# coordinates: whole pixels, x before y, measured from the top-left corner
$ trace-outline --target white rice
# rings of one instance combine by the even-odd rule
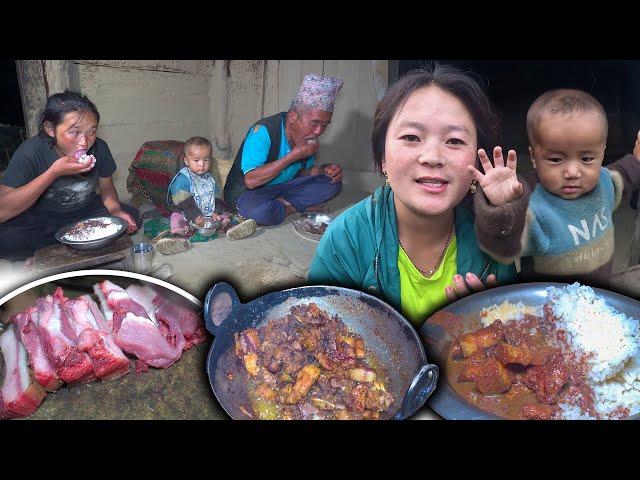
[[[587,356],[586,360],[591,368],[587,377],[595,382],[602,382],[616,375],[630,358],[637,356],[640,351],[640,328],[637,320],[630,319],[607,304],[603,298],[597,296],[592,288],[575,283],[563,288],[549,287],[547,302],[556,318],[556,329],[565,331],[569,346]]]
[[[604,382],[594,384],[593,387],[596,399],[595,405],[598,412],[604,416],[608,415],[618,406],[629,409],[629,415],[632,416],[640,413],[640,363],[637,357],[633,357],[629,361],[616,376]]]
[[[113,223],[109,218],[98,218],[106,224],[103,226],[87,226],[80,231],[76,233],[69,232],[63,236],[64,239],[70,241],[88,241],[101,239],[117,233],[120,229],[120,225]]]
[[[579,406],[565,403],[559,403],[560,411],[561,411],[560,416],[562,419],[569,420],[595,420],[596,418],[582,411],[582,410]]]
[[[504,323],[511,320],[520,321],[524,319],[525,314],[537,316],[542,316],[543,312],[542,307],[526,306],[521,302],[513,304],[508,301],[506,301],[498,305],[495,304],[489,307],[483,309],[480,313],[480,320],[484,327],[491,325],[495,321],[499,319]]]
[[[596,410],[604,418],[611,416],[618,407],[628,408],[631,416],[640,411],[640,365],[638,357],[640,353],[640,325],[637,319],[630,318],[611,307],[589,287],[575,283],[566,287],[560,288],[551,287],[547,289],[548,296],[547,302],[556,318],[557,333],[564,333],[565,337],[560,344],[566,353],[575,352],[588,365],[587,380],[594,392]],[[565,418],[586,418],[585,414],[579,411],[578,407],[560,404]]]

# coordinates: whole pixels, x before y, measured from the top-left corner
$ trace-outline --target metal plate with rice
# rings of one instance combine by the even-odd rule
[[[120,217],[110,216],[103,216],[101,217],[93,217],[78,221],[60,228],[55,235],[56,240],[73,248],[79,250],[88,251],[99,250],[109,245],[128,229],[128,223]]]
[[[452,303],[428,319],[418,332],[426,346],[428,356],[440,369],[439,384],[428,403],[435,412],[447,419],[463,419],[467,420],[486,419],[502,419],[500,417],[478,408],[458,394],[451,383],[447,372],[448,358],[454,336],[450,330],[443,327],[443,322],[454,321],[459,324],[459,331],[463,333],[469,332],[482,325],[479,318],[481,312],[491,307],[502,308],[500,315],[511,309],[505,309],[501,304],[508,302],[519,308],[533,308],[540,311],[547,301],[547,291],[548,287],[564,288],[569,285],[562,283],[540,283],[539,282],[504,286],[482,291]],[[640,318],[640,302],[625,296],[601,289],[593,288],[596,297],[604,300],[608,306],[636,321]],[[640,414],[636,413],[628,419],[640,419]]]

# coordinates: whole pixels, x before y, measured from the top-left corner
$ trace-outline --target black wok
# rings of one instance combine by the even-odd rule
[[[268,294],[245,304],[241,304],[233,287],[225,283],[218,283],[208,291],[204,303],[205,321],[208,331],[216,337],[210,348],[206,366],[211,388],[222,407],[233,419],[246,419],[251,418],[242,410],[253,411],[246,388],[247,375],[237,362],[234,352],[234,333],[248,328],[262,326],[272,319],[284,317],[292,306],[313,302],[331,314],[337,314],[350,330],[363,338],[366,346],[378,361],[388,377],[387,390],[397,399],[381,417],[387,419],[404,419],[416,413],[424,404],[435,388],[438,376],[438,367],[427,363],[425,351],[417,333],[410,323],[388,305],[375,297],[353,290],[337,287],[318,286],[300,287]]]

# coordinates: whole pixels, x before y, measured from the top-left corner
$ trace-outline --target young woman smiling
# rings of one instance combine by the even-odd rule
[[[497,120],[484,93],[474,80],[451,67],[437,66],[432,70],[412,71],[390,87],[376,110],[372,138],[374,162],[386,178],[386,184],[334,220],[319,243],[309,273],[309,283],[337,285],[368,291],[382,297],[399,310],[417,327],[432,313],[454,299],[495,284],[513,281],[516,277],[515,266],[498,264],[478,248],[470,203],[464,200],[476,189],[468,165],[477,165],[479,148],[495,145]]]

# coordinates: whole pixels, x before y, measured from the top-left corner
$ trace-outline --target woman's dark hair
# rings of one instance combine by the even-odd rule
[[[461,101],[473,118],[477,133],[478,148],[491,149],[497,144],[499,129],[498,117],[494,113],[490,102],[484,91],[472,77],[451,66],[441,65],[411,71],[404,75],[391,85],[378,105],[376,109],[371,140],[374,160],[377,169],[381,171],[385,148],[385,142],[388,128],[391,121],[413,93],[419,89],[433,85],[451,94]]]
[[[54,129],[64,121],[64,116],[70,112],[79,112],[88,111],[94,114],[99,123],[100,116],[94,103],[89,100],[88,97],[77,92],[67,90],[61,93],[57,93],[49,97],[41,117],[39,132],[40,135],[48,139],[54,145],[55,139],[48,136],[44,129],[45,123],[49,123]]]

